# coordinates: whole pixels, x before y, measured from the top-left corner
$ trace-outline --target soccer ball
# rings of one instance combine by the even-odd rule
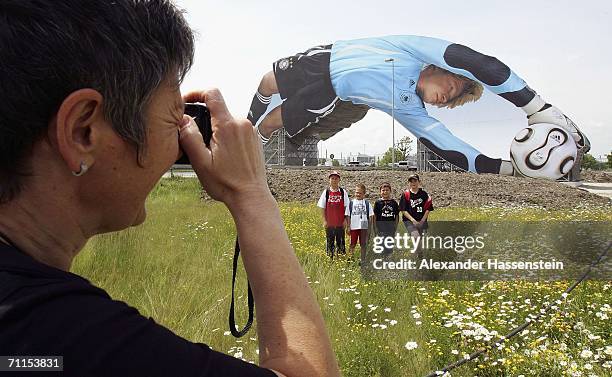
[[[521,175],[534,178],[559,179],[568,173],[572,168],[576,159],[577,153],[577,148],[574,140],[569,133],[557,125],[545,123],[536,123],[518,132],[511,143],[510,152],[511,159],[514,169]]]

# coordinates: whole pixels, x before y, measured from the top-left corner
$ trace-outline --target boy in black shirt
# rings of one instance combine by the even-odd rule
[[[389,183],[385,182],[380,186],[381,199],[376,201],[374,207],[375,221],[374,223],[377,236],[386,237],[394,237],[396,231],[399,218],[399,206],[396,200],[391,197],[391,187]],[[393,249],[384,247],[383,255],[387,255],[391,253]]]
[[[430,211],[434,211],[432,200],[428,193],[420,188],[420,177],[416,174],[414,174],[409,177],[409,187],[401,196],[399,204],[399,208],[402,214],[404,224],[407,230],[412,236],[416,237],[422,234],[428,228],[427,219]]]

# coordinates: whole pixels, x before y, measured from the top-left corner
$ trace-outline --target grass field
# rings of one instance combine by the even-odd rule
[[[572,282],[444,282],[366,281],[361,279],[358,265],[344,261],[330,262],[324,252],[324,236],[317,208],[312,204],[281,203],[281,210],[289,236],[321,306],[343,374],[347,376],[421,376],[463,357],[488,340],[505,333],[550,302],[559,299],[559,294]],[[222,204],[200,201],[199,183],[194,179],[165,179],[157,186],[148,201],[148,219],[142,226],[122,232],[93,238],[76,259],[72,270],[106,290],[116,299],[125,301],[187,339],[208,344],[213,348],[250,361],[257,361],[257,342],[254,330],[239,341],[229,335],[227,321],[235,229],[228,212]],[[612,376],[612,282],[588,281],[577,288],[572,294],[555,305],[555,310],[530,327],[520,339],[514,338],[487,356],[453,371],[452,376]],[[610,212],[583,209],[572,212],[553,212],[535,208],[488,208],[441,208],[432,213],[431,220],[488,220],[497,219],[536,220],[579,219],[612,220]],[[238,286],[238,322],[243,324],[246,314],[246,286],[243,272]]]

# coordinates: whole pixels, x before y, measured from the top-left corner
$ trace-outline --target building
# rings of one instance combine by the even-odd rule
[[[355,156],[348,156],[346,164],[347,166],[349,162],[353,162],[356,161],[360,163],[360,165],[367,166],[374,166],[376,162],[376,157],[370,155],[359,153]]]

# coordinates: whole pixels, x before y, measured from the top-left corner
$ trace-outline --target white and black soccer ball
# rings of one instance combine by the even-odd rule
[[[576,159],[577,153],[577,148],[574,140],[569,133],[557,125],[545,123],[536,123],[518,132],[512,142],[510,149],[511,160],[514,168],[518,173],[525,176],[534,178],[559,179],[568,173],[572,168]]]

